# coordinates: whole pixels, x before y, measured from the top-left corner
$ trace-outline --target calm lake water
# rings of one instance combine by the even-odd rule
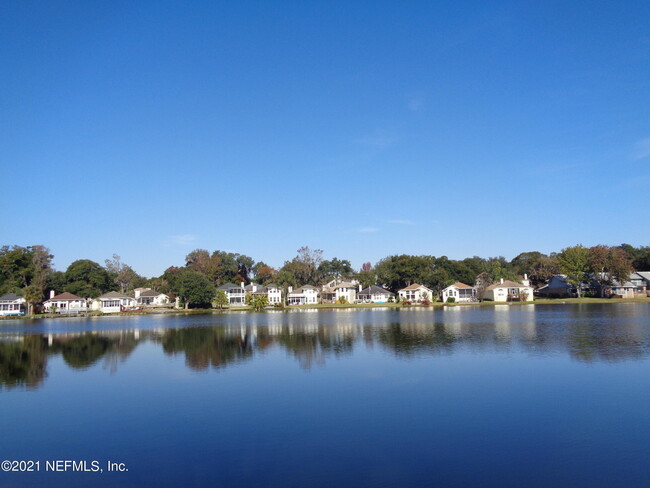
[[[0,460],[40,460],[40,472],[0,474],[0,486],[311,487],[530,486],[650,486],[650,303],[628,304],[470,307],[441,309],[300,311],[189,316],[112,317],[0,322]],[[57,460],[96,460],[104,472],[45,472],[45,462]],[[107,472],[107,461],[124,463],[129,472]]]

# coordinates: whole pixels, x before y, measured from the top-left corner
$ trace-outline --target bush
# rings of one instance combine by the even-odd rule
[[[455,297],[448,297],[446,301],[446,303],[455,303],[456,301]]]
[[[426,306],[427,307],[431,305],[430,299],[426,298],[421,302],[422,306]]]

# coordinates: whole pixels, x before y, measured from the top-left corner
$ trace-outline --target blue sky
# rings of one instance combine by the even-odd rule
[[[648,194],[650,183],[650,2],[333,2],[54,2],[7,1],[0,4],[0,52],[4,70],[0,80],[0,164],[3,171],[1,244],[50,246],[59,270],[80,257],[102,262],[115,252],[144,276],[158,275],[170,265],[182,265],[186,254],[196,248],[240,252],[279,267],[303,245],[325,250],[325,257],[349,258],[355,267],[395,253],[429,254],[459,259],[472,255],[513,257],[523,251],[551,252],[576,243],[650,245]]]

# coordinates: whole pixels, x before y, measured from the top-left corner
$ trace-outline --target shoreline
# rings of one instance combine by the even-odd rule
[[[398,303],[350,304],[321,304],[299,305],[271,308],[256,312],[249,306],[221,309],[182,309],[178,310],[133,312],[101,313],[96,312],[76,315],[56,314],[42,314],[18,316],[0,316],[0,321],[11,320],[28,320],[70,318],[90,318],[120,316],[177,315],[217,314],[237,312],[256,313],[263,313],[269,311],[311,310],[315,309],[320,310],[343,309],[358,310],[384,308],[401,309],[431,309],[467,307],[511,306],[536,305],[578,305],[634,303],[650,303],[650,297],[646,298],[623,299],[615,298],[570,298],[542,299],[524,302],[499,302],[489,301],[465,303],[452,303],[434,302],[427,306],[418,304],[412,305],[405,305]]]

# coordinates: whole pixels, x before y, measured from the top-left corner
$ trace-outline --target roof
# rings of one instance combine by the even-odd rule
[[[112,291],[104,294],[98,297],[99,300],[104,299],[116,299],[131,298],[126,295],[120,293],[116,291]]]
[[[315,287],[310,285],[305,285],[288,293],[290,294],[288,295],[298,295],[303,293],[307,290],[313,290],[317,291],[319,290]]]
[[[413,284],[408,286],[398,291],[409,290],[416,290],[422,288],[424,288],[429,289],[423,285],[422,285],[415,283]]]
[[[455,287],[461,289],[471,289],[475,288],[471,286],[463,283],[461,282],[457,282],[450,285],[446,288]]]
[[[222,290],[228,290],[234,288],[240,288],[241,290],[241,286],[236,285],[232,283],[227,283],[218,287],[217,289]]]
[[[50,300],[84,300],[80,297],[75,295],[68,292],[64,292],[49,299]]]
[[[504,280],[504,282],[502,283],[496,283],[491,285],[487,287],[487,290],[492,290],[498,288],[530,288],[529,286],[509,280]]]
[[[23,298],[18,295],[14,293],[9,293],[0,297],[0,301],[14,301]]]
[[[141,292],[139,296],[142,297],[156,297],[160,295],[164,295],[163,293],[152,290],[147,290],[142,292]]]
[[[390,291],[380,287],[373,285],[364,289],[359,292],[359,295],[385,294],[394,295],[394,293]]]
[[[357,285],[354,284],[350,282],[343,282],[338,285],[335,286],[334,289],[343,288],[357,288]]]
[[[650,271],[636,271],[636,274],[640,275],[642,278],[648,281],[650,281]]]

